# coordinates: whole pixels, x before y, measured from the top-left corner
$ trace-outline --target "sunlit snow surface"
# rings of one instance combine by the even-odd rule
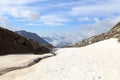
[[[57,54],[56,56],[45,59],[34,65],[28,68],[18,70],[10,72],[1,76],[0,75],[0,80],[120,80],[120,44],[117,39],[113,39],[115,38],[99,42],[85,47],[79,48],[66,48],[60,49],[56,52]]]
[[[52,54],[36,55],[32,54],[26,54],[22,55],[18,54],[19,55],[12,55],[0,56],[0,73],[4,70],[9,69],[7,68],[11,68],[15,67],[13,68],[18,67],[22,67],[27,66],[32,63],[35,62],[33,61],[39,58],[42,58],[48,56],[52,56]]]

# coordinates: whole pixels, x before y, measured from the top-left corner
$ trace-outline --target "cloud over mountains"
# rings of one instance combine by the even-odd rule
[[[64,33],[67,32],[69,33],[69,36],[74,34],[75,32],[78,36],[83,37],[84,37],[100,33],[101,31],[103,32],[109,29],[120,20],[120,7],[119,5],[120,1],[118,0],[99,0],[99,2],[96,0],[68,0],[67,2],[64,0],[56,0],[58,1],[52,0],[16,0],[18,1],[10,0],[1,0],[0,3],[0,26],[13,30],[17,29],[21,30],[21,29],[29,31],[35,32],[41,36],[45,36],[47,35],[46,33],[50,34],[54,33],[55,34],[63,35],[64,37]]]

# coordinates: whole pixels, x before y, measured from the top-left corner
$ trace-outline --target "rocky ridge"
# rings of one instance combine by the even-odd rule
[[[101,33],[103,34],[93,36],[87,39],[85,39],[78,43],[72,46],[73,47],[81,47],[89,45],[100,41],[112,38],[120,38],[120,22],[118,23],[111,29],[107,32],[105,33]]]
[[[49,43],[42,38],[38,35],[35,33],[29,32],[23,30],[17,31],[14,32],[26,38],[31,39],[37,42],[42,45],[46,45],[50,47],[53,47],[53,45]]]
[[[51,51],[51,48],[48,46],[44,45],[40,45],[40,44],[36,42],[31,39],[28,39],[17,34],[9,30],[5,29],[1,27],[0,28],[0,55],[11,54],[19,54],[17,53],[22,54],[28,53],[31,54],[29,53],[42,54],[47,53]]]

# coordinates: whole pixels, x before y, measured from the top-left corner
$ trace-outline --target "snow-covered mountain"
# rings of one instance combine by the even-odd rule
[[[50,58],[49,58],[45,56],[45,57],[41,59],[39,55],[39,57],[28,56],[28,59],[29,57],[31,61],[28,60],[24,65],[21,66],[29,65],[30,62],[33,61],[37,62],[37,63],[31,66],[27,66],[27,68],[24,68],[16,70],[17,69],[13,67],[11,68],[15,70],[10,72],[9,72],[0,76],[0,80],[119,80],[120,78],[120,23],[119,23],[113,27],[110,31],[111,32],[107,32],[107,36],[106,34],[102,34],[102,35],[97,37],[85,40],[88,44],[91,39],[94,43],[95,44],[90,44],[92,43],[86,45],[86,42],[83,42],[84,46],[84,47],[78,46],[80,45],[70,48],[61,48],[57,49],[57,52],[55,49],[55,52],[49,53],[47,55],[51,54]],[[4,63],[7,68],[10,63],[6,65],[5,61],[8,62],[8,57],[0,57],[2,58],[0,62],[4,61],[4,62],[2,65],[4,65]],[[10,58],[9,61],[14,62],[16,58],[12,57],[14,58]],[[0,69],[1,71],[1,68],[4,69],[8,70],[9,68],[7,69],[2,66]],[[25,54],[20,56],[24,56],[25,58]],[[15,65],[12,65],[9,67],[13,66],[17,66]],[[34,60],[33,59],[33,58],[38,58]],[[20,67],[19,62],[17,65],[19,65]],[[48,39],[52,41],[50,38]],[[22,61],[24,61],[24,57],[23,59]],[[64,39],[64,37],[61,38]],[[25,59],[26,60],[27,56]],[[21,65],[21,61],[20,63]],[[39,60],[41,61],[38,61]],[[25,62],[22,62],[23,63]]]
[[[77,48],[67,48],[59,49],[56,53],[57,55],[53,57],[42,60],[38,63],[30,67],[13,71],[10,72],[0,76],[0,80],[119,80],[120,78],[120,45],[117,38],[110,38],[112,39],[105,40],[85,47]]]
[[[22,30],[20,31],[15,31],[16,33],[22,36],[33,40],[39,42],[39,44],[44,44],[49,46],[52,47],[52,44],[49,43],[39,36],[35,33],[29,32]]]

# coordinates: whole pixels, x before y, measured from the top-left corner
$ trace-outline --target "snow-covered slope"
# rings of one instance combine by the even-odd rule
[[[25,55],[12,55],[0,56],[0,70],[7,68],[14,67],[26,66],[27,65],[33,61],[34,59],[41,58],[47,56],[51,56],[52,54],[36,55],[32,54],[26,55],[28,54],[23,54]]]
[[[120,44],[119,44],[117,39],[113,38],[111,39],[102,41],[85,47],[79,48],[65,48],[61,49],[56,52],[57,54],[56,56],[45,59],[41,61],[37,64],[25,69],[18,70],[10,72],[4,75],[0,76],[0,80],[120,80]]]
[[[19,55],[21,54],[17,55],[12,55],[0,56],[0,75],[2,75],[6,73],[14,70],[23,68],[28,67],[38,62],[35,62],[35,60],[46,58],[54,55],[47,53],[49,54],[37,55],[31,54],[27,55],[29,54]]]

